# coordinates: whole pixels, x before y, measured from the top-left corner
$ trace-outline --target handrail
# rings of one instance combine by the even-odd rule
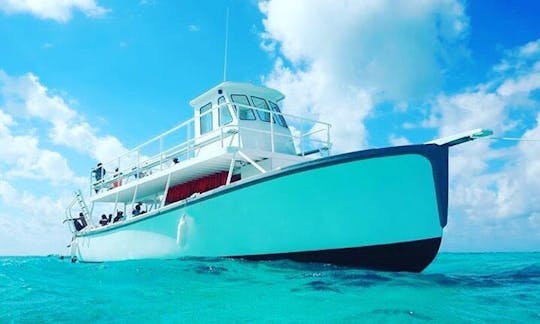
[[[121,172],[121,179],[124,179],[134,175],[140,174],[158,165],[162,165],[164,162],[168,162],[173,160],[174,156],[191,152],[201,147],[217,142],[221,139],[219,136],[215,136],[209,139],[191,147],[187,146],[186,150],[173,151],[173,153],[170,153],[166,159],[157,159],[163,153],[161,153],[148,159],[144,161],[142,166],[134,167],[134,169],[130,170],[126,173]],[[116,178],[112,178],[107,180],[103,179],[99,182],[101,188],[120,179]],[[194,142],[196,139],[190,139],[189,142]],[[184,145],[185,142],[176,146],[176,147]],[[235,134],[229,134],[226,136],[231,136]],[[155,159],[157,160],[153,161]]]
[[[120,155],[115,158],[104,163],[105,164],[109,164],[122,157],[129,155],[129,153],[135,152],[149,144],[154,142],[162,138],[187,125],[192,122],[194,122],[195,118],[192,118],[170,129],[159,135],[154,137],[126,152]]]
[[[276,111],[272,110],[264,109],[248,105],[237,103],[226,103],[226,102],[216,106],[200,115],[199,118],[216,110],[223,106],[227,106],[232,105],[238,106],[246,108],[250,108],[259,111],[266,112],[270,112],[272,117],[272,113],[277,114],[285,117],[285,116],[303,120],[303,121],[312,123],[317,124],[321,124],[328,127],[332,127],[330,123],[319,121],[290,114]],[[177,125],[161,134],[154,137],[140,144],[128,151],[120,155],[115,158],[105,162],[104,164],[108,164],[116,160],[140,149],[151,143],[156,141],[168,135],[181,128],[186,126],[195,121],[197,118],[196,116]]]
[[[329,150],[331,146],[330,137],[330,130],[331,124],[276,111],[272,109],[264,109],[239,103],[224,102],[201,114],[177,125],[161,134],[150,139],[109,161],[103,163],[102,168],[108,167],[109,172],[99,180],[95,181],[92,175],[100,168],[93,168],[91,173],[90,190],[92,195],[94,190],[98,191],[103,188],[108,188],[124,181],[133,175],[137,178],[143,176],[157,166],[162,170],[169,167],[174,158],[178,158],[179,162],[191,159],[197,150],[221,140],[221,146],[225,147],[225,139],[235,135],[242,130],[248,130],[264,134],[269,134],[271,138],[271,151],[275,152],[274,136],[290,138],[295,148],[300,150],[297,154],[304,155],[305,151],[312,149],[314,143],[319,143],[318,148],[325,148]],[[233,124],[222,125],[206,134],[195,136],[195,123],[197,119],[214,112],[224,106],[231,107],[231,105],[242,108],[252,109],[270,114],[270,125],[269,130],[238,125],[239,120],[238,115],[234,115]],[[179,133],[184,140],[178,144],[171,147],[164,146],[164,141],[172,134],[186,128],[186,134]],[[288,117],[286,121],[289,126],[287,135],[280,132],[275,129],[285,129],[272,124],[277,122],[277,116]],[[152,144],[160,146],[158,152],[147,156],[142,153],[144,149],[152,149]],[[326,131],[326,141],[311,136]],[[291,128],[301,131],[299,135],[295,135]],[[305,125],[309,126],[308,133],[303,132]],[[236,145],[240,146],[242,142],[239,137]],[[113,170],[117,169],[118,171],[111,172],[111,165]],[[300,129],[293,125],[300,125]],[[232,141],[227,147],[233,145]],[[294,141],[299,139],[299,143]]]
[[[301,139],[306,136],[311,135],[324,131],[324,129],[320,129],[320,130],[315,131],[305,134],[301,134],[300,136],[296,136],[293,134],[288,135],[288,134],[273,133],[274,136],[278,136],[285,137],[293,139]],[[239,130],[240,129],[267,134],[272,134],[272,131],[262,130],[258,128],[254,128],[245,126],[238,126]],[[312,142],[327,143],[327,147],[328,147],[332,146],[330,142],[318,139],[311,139]]]

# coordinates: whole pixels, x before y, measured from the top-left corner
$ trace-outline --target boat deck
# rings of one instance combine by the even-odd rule
[[[92,196],[90,202],[115,202],[128,203],[134,201],[134,197],[145,197],[157,192],[164,193],[166,189],[178,184],[198,179],[211,174],[226,171],[230,171],[231,165],[246,165],[269,159],[275,159],[281,162],[279,165],[283,166],[308,160],[310,158],[303,156],[295,156],[273,152],[269,152],[245,149],[241,151],[234,147],[227,147],[221,149],[211,156],[201,156],[188,159],[175,164],[171,164],[166,168],[145,173],[133,174],[130,179],[122,178],[125,180],[131,180],[124,184],[113,185],[114,181],[109,183],[110,186],[101,188],[99,192]],[[276,168],[266,169],[261,167],[260,173],[268,172]]]

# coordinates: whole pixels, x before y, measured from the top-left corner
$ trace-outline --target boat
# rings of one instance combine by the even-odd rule
[[[87,262],[117,261],[135,259],[173,259],[189,257],[236,258],[251,260],[289,259],[300,262],[314,262],[379,270],[420,272],[432,262],[439,250],[448,212],[448,148],[492,133],[488,130],[477,129],[420,144],[371,149],[332,155],[331,124],[284,113],[280,108],[284,95],[277,90],[251,84],[226,81],[210,89],[190,102],[194,112],[193,118],[92,169],[87,195],[78,190],[66,210],[65,222],[73,234],[69,247],[72,260]]]

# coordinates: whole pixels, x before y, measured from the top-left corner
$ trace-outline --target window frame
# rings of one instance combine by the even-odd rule
[[[200,135],[203,135],[208,133],[212,131],[213,129],[213,119],[212,102],[209,102],[199,108],[199,129]],[[210,129],[203,132],[203,125],[205,125],[203,122],[203,118],[209,118],[209,121]],[[210,113],[206,113],[206,112],[210,110]]]
[[[257,119],[254,112],[252,108],[238,107],[237,109],[236,105],[232,105],[237,113],[238,118],[241,120],[257,120]],[[241,94],[231,94],[230,97],[232,102],[238,104],[244,105],[251,106],[251,104],[247,95]],[[252,118],[242,118],[242,114],[240,112],[241,108],[247,110]],[[235,96],[238,97],[243,97],[247,100],[247,104],[239,102],[236,102],[234,98]]]
[[[251,95],[253,96],[250,96],[253,103],[253,106],[262,110],[256,110],[259,117],[259,120],[266,122],[270,122],[271,118],[273,121],[273,123],[276,123],[276,119],[271,117],[272,111],[266,99]],[[255,102],[255,100],[262,100],[262,101],[266,107],[267,108],[260,107],[259,108]],[[262,117],[266,115],[268,116],[268,118]]]
[[[282,114],[282,113],[277,104],[269,100],[268,102],[272,111],[275,112],[277,112],[277,114],[274,114],[276,118],[277,116],[278,121],[278,124],[283,127],[288,128],[287,122]]]
[[[217,101],[218,107],[218,120],[219,126],[223,126],[232,123],[234,119],[233,115],[229,109],[229,107],[226,103],[226,101],[225,96],[220,96]],[[222,117],[222,112],[223,110],[227,112],[229,118],[228,122],[223,122]],[[219,101],[223,100],[222,101],[222,102]]]

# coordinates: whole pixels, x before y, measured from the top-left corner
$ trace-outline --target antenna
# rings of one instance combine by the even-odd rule
[[[226,17],[225,36],[225,41],[224,58],[223,77],[223,81],[226,81],[227,65],[228,39],[229,19],[229,7],[227,7],[226,12]]]

